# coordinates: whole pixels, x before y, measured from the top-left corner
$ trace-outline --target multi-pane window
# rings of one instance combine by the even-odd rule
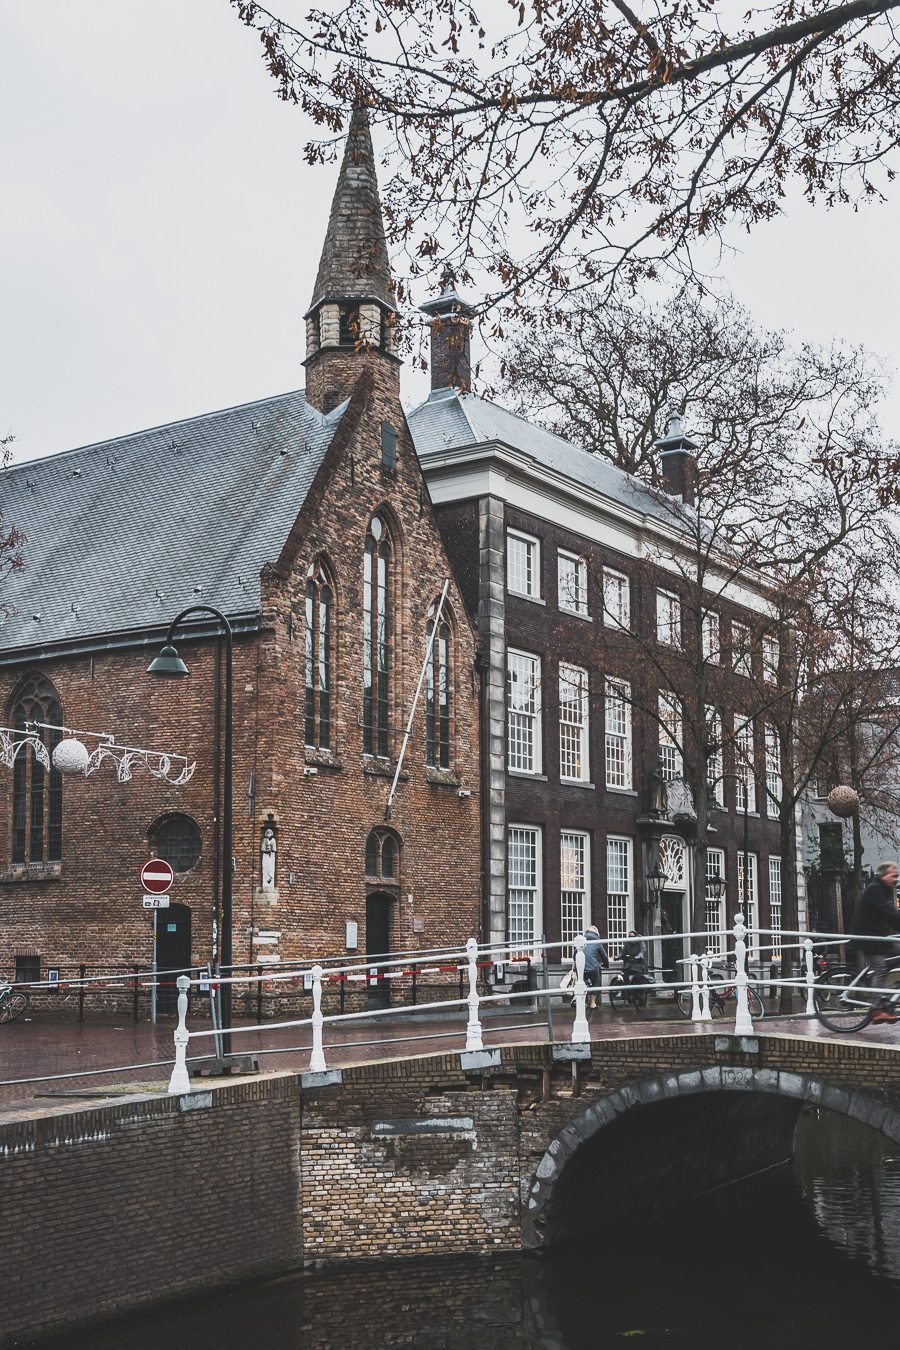
[[[721,955],[725,949],[723,932],[725,925],[724,896],[716,896],[711,893],[710,886],[714,878],[725,878],[725,854],[723,849],[708,848],[706,852],[706,874],[707,886],[705,896],[705,908],[707,937],[707,951],[712,955]]]
[[[659,740],[659,749],[662,772],[665,779],[669,781],[683,777],[682,732],[683,725],[681,700],[676,696],[666,691],[660,691],[658,702]]]
[[[777,684],[779,675],[780,653],[780,646],[778,640],[772,637],[764,637],[762,645],[763,667],[764,679],[770,683]]]
[[[782,905],[782,884],[781,857],[769,856],[769,890],[770,912],[770,926],[773,931],[771,942],[773,959],[781,959]]]
[[[590,839],[585,832],[564,832],[560,836],[561,941],[565,944],[562,956],[572,956],[572,943],[576,935],[583,932],[590,921]]]
[[[541,662],[539,656],[509,649],[507,653],[507,761],[509,769],[529,773],[541,772],[541,741],[540,728],[541,706]]]
[[[309,569],[306,592],[305,615],[305,659],[306,665],[305,744],[312,747],[330,748],[332,743],[331,725],[332,678],[333,588],[321,563],[314,563]]]
[[[721,662],[720,623],[718,613],[712,610],[705,610],[702,617],[702,647],[703,657],[710,662],[717,663]]]
[[[630,838],[609,836],[607,840],[607,921],[608,949],[610,956],[616,957],[634,924],[633,913],[633,843]]]
[[[677,595],[663,590],[656,590],[656,623],[657,639],[661,644],[672,646],[679,646],[681,642],[681,627],[680,602]]]
[[[560,608],[582,615],[588,615],[587,578],[587,561],[582,557],[560,550],[558,554],[558,604]]]
[[[426,630],[426,642],[433,641],[426,671],[426,761],[431,766],[445,769],[450,767],[450,741],[451,695],[450,664],[451,636],[449,623],[442,617],[434,633],[435,606],[433,606]]]
[[[736,622],[732,622],[732,642],[733,668],[735,673],[749,677],[752,673],[751,660],[750,631],[746,625]]]
[[[11,857],[14,864],[37,864],[60,861],[62,834],[62,776],[57,768],[45,769],[32,746],[25,746],[16,754],[12,774],[12,826]],[[59,727],[62,721],[62,713],[56,692],[47,680],[35,676],[25,684],[11,711],[11,725],[24,736],[27,723],[42,723]],[[61,731],[38,728],[34,733],[42,742],[50,756],[62,737]]]
[[[632,785],[632,726],[631,687],[628,682],[608,677],[605,686],[605,757],[606,787],[630,789]]]
[[[155,856],[168,862],[176,873],[184,873],[192,869],[199,862],[202,851],[202,834],[198,823],[191,817],[182,813],[173,812],[166,815],[154,824],[150,832],[150,842]]]
[[[608,626],[627,630],[630,626],[630,583],[626,576],[611,569],[603,568],[602,580],[604,621]]]
[[[560,749],[560,776],[564,779],[584,781],[589,777],[589,752],[588,674],[585,669],[560,663],[559,672],[559,727]]]
[[[390,423],[383,421],[381,425],[381,458],[382,466],[391,471],[396,470],[397,456],[397,431]]]
[[[540,933],[541,900],[542,842],[540,828],[512,824],[508,833],[507,876],[507,912],[508,940],[512,946],[523,948],[534,942]]]
[[[391,643],[391,545],[389,533],[382,518],[376,514],[371,520],[366,537],[364,555],[363,632],[363,749],[366,754],[387,757],[389,753],[389,686]]]
[[[756,812],[756,788],[754,739],[752,722],[748,721],[741,723],[739,714],[735,738],[736,782],[736,810],[743,812]]]
[[[743,912],[745,925],[752,936],[748,941],[748,954],[755,959],[758,955],[758,902],[757,857],[756,852],[738,852],[738,897]],[[747,865],[745,870],[745,856]]]
[[[385,830],[377,830],[370,833],[367,840],[365,850],[365,874],[367,878],[397,885],[399,879],[399,864],[400,852],[398,840],[393,834]]]
[[[537,539],[509,529],[506,536],[507,570],[507,589],[511,592],[533,598],[540,597],[540,545]]]
[[[781,759],[781,749],[777,729],[771,725],[766,725],[764,729],[765,755],[766,813],[772,818],[778,818],[782,792]]]
[[[707,740],[709,748],[707,756],[707,790],[710,803],[720,807],[724,807],[724,769],[722,745],[722,717],[720,712],[712,706],[707,706],[705,710],[705,720]]]

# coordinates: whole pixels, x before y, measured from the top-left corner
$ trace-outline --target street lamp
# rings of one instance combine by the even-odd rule
[[[723,898],[726,890],[726,881],[717,870],[712,875],[707,878],[706,884],[706,888],[709,898],[717,901]]]
[[[184,609],[171,622],[164,647],[148,668],[148,673],[161,678],[182,678],[189,674],[188,668],[178,654],[173,642],[176,629],[188,616],[203,613],[215,617],[224,627],[226,650],[225,679],[225,715],[222,841],[222,881],[221,885],[219,967],[228,973],[220,986],[220,1002],[223,1060],[231,1055],[232,999],[232,894],[233,854],[232,828],[233,723],[232,666],[233,651],[232,628],[226,616],[213,606],[197,605]]]
[[[667,874],[660,866],[658,857],[653,866],[646,874],[645,879],[650,898],[650,904],[658,904],[662,893],[669,879]]]

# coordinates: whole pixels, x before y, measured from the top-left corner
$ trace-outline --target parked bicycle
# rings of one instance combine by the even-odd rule
[[[731,961],[710,968],[710,980],[716,982],[708,987],[710,1012],[713,1018],[726,1016],[728,1003],[737,1003],[737,982],[724,983],[721,981],[734,981],[736,966]],[[748,985],[747,990],[748,1009],[751,1017],[757,1019],[765,1016],[765,1008],[761,998],[755,989]],[[686,1017],[691,1017],[693,1008],[692,990],[689,986],[677,991],[676,1000],[679,1011]]]
[[[27,993],[12,987],[9,983],[0,984],[0,1023],[13,1021],[24,1014],[30,1007],[30,999]]]
[[[880,998],[870,992],[875,971],[872,966],[867,964],[860,970],[849,966],[839,967],[832,963],[824,978],[820,978],[813,990],[814,1004],[817,1017],[829,1030],[850,1033],[861,1030],[869,1024],[880,1007]],[[900,955],[889,961],[885,987],[897,987],[889,1001],[888,1010],[896,1015],[900,1006]],[[831,988],[818,987],[826,982]]]

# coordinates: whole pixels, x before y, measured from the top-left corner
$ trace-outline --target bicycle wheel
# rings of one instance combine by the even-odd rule
[[[845,972],[835,972],[830,978],[830,984],[846,985],[846,992],[814,990],[814,1004],[817,1017],[830,1030],[850,1033],[863,1029],[871,1020],[875,1010],[874,1005],[865,1002],[865,971],[855,975]],[[828,1002],[822,999],[822,992],[828,994]]]
[[[625,990],[624,981],[621,976],[615,976],[610,982],[608,989],[609,997],[612,1008],[618,1011],[623,1011],[625,1006]]]
[[[748,1007],[751,1018],[757,1019],[765,1017],[765,1007],[763,1002],[757,991],[752,988],[748,988],[747,992],[748,1000]]]
[[[692,1017],[692,994],[690,988],[683,988],[677,991],[676,998],[676,1002],[679,1012],[684,1016],[688,1018]]]
[[[23,1014],[29,1005],[29,998],[23,993],[13,993],[0,1004],[0,1022],[11,1022]]]

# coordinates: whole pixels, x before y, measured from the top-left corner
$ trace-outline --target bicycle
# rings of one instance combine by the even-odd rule
[[[610,981],[607,989],[611,1006],[619,1012],[627,1005],[637,1012],[645,1009],[648,1003],[649,992],[648,988],[634,988],[634,984],[641,985],[655,982],[646,970],[637,970],[630,974],[616,974]]]
[[[23,1015],[30,1007],[30,999],[27,993],[13,989],[12,985],[7,983],[0,986],[0,1023],[11,1022]]]
[[[724,985],[708,986],[710,1012],[712,1017],[721,1017],[726,1015],[726,1003],[737,1001],[737,983]],[[747,992],[748,1009],[751,1017],[757,1019],[764,1017],[765,1009],[762,999],[754,988],[748,985]],[[680,1013],[686,1017],[691,1018],[693,1009],[692,988],[686,987],[677,991],[676,1002]],[[727,962],[719,972],[727,978],[734,977],[736,969],[733,964]]]
[[[830,1030],[848,1033],[859,1031],[866,1027],[880,1009],[880,1000],[873,1001],[868,989],[874,974],[873,966],[866,964],[859,970],[849,967],[831,967],[827,974],[827,982],[831,985],[846,986],[842,989],[820,989],[813,985],[814,1008],[819,1021]],[[900,955],[890,960],[886,984],[899,986],[888,1002],[888,1010],[896,1014],[900,1000]]]

